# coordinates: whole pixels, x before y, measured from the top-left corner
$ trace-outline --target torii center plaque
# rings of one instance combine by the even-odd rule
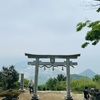
[[[45,70],[46,66],[48,68],[52,67],[53,70],[55,68],[53,67],[62,66],[66,67],[66,92],[67,90],[65,100],[73,100],[73,99],[70,92],[70,66],[74,67],[72,66],[77,65],[77,62],[73,62],[69,60],[72,59],[77,59],[78,56],[80,56],[80,54],[66,55],[41,55],[33,54],[25,53],[25,56],[29,57],[27,58],[31,58],[36,59],[34,61],[30,62],[27,63],[30,65],[34,65],[35,66],[35,70],[34,85],[34,93],[31,100],[39,100],[37,92],[38,88],[38,75],[40,64],[43,68],[44,67]],[[50,59],[50,61],[48,62],[43,62],[39,60],[41,59]],[[55,59],[61,59],[65,61],[62,62],[56,62]]]

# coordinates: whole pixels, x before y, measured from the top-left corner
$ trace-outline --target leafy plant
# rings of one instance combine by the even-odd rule
[[[24,87],[28,88],[29,86],[28,87],[29,80],[25,78],[24,81]]]
[[[14,88],[15,84],[15,82],[17,82],[19,78],[19,74],[18,73],[15,69],[14,66],[10,66],[9,68],[5,67],[2,68],[0,80],[1,83],[0,83],[3,89],[4,90],[5,90],[9,89]]]
[[[78,25],[77,23],[77,29],[75,30],[79,31],[85,27],[86,26],[90,29],[87,33],[85,37],[86,42],[82,44],[82,48],[84,48],[89,44],[90,44],[91,41],[92,45],[96,45],[100,40],[100,20],[92,22],[93,21],[88,20],[87,21],[82,23],[81,21]]]
[[[4,97],[8,100],[12,100],[14,98],[18,98],[18,97],[20,94],[21,93],[17,90],[8,90],[0,93],[0,97]]]

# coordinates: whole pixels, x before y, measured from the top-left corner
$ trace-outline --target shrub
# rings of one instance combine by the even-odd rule
[[[96,83],[89,79],[81,79],[79,80],[75,80],[71,81],[71,87],[72,91],[74,91],[83,92],[83,91],[86,85],[87,86],[90,88],[96,88]]]
[[[0,93],[2,91],[2,87],[0,87]]]
[[[8,90],[0,93],[0,97],[4,97],[8,100],[12,100],[14,98],[18,98],[18,97],[20,94],[21,93],[17,90]]]
[[[24,81],[24,87],[26,88],[30,87],[28,86],[29,80],[25,78]]]
[[[58,91],[65,90],[66,90],[66,81],[60,81],[59,83],[58,81],[56,87]]]
[[[13,86],[12,84],[12,89],[19,89],[20,87],[20,82],[14,82]]]

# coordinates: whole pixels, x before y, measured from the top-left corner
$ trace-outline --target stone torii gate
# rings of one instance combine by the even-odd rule
[[[29,57],[27,58],[32,58],[36,60],[32,62],[28,62],[28,65],[35,65],[35,72],[34,87],[34,93],[31,100],[39,100],[37,92],[38,88],[38,74],[40,65],[42,68],[43,66],[45,70],[46,66],[48,68],[52,67],[54,70],[54,67],[61,66],[67,67],[66,68],[66,91],[67,91],[66,95],[65,100],[73,100],[73,99],[70,92],[70,66],[74,67],[73,66],[73,65],[77,65],[77,62],[73,62],[69,60],[72,59],[77,59],[78,56],[80,56],[80,54],[68,55],[41,55],[31,54],[25,53],[25,56]],[[41,62],[40,59],[50,59],[50,62]],[[63,62],[55,62],[55,59],[62,59],[66,61]]]

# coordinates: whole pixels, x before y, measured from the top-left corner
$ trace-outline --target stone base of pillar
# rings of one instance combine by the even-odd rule
[[[19,89],[20,92],[25,92],[25,89]]]
[[[32,99],[30,100],[39,100],[38,96],[32,96]]]
[[[68,99],[64,99],[67,100],[74,100],[71,98],[66,98]]]
[[[73,98],[71,97],[66,97],[66,95],[64,100],[73,100]]]

